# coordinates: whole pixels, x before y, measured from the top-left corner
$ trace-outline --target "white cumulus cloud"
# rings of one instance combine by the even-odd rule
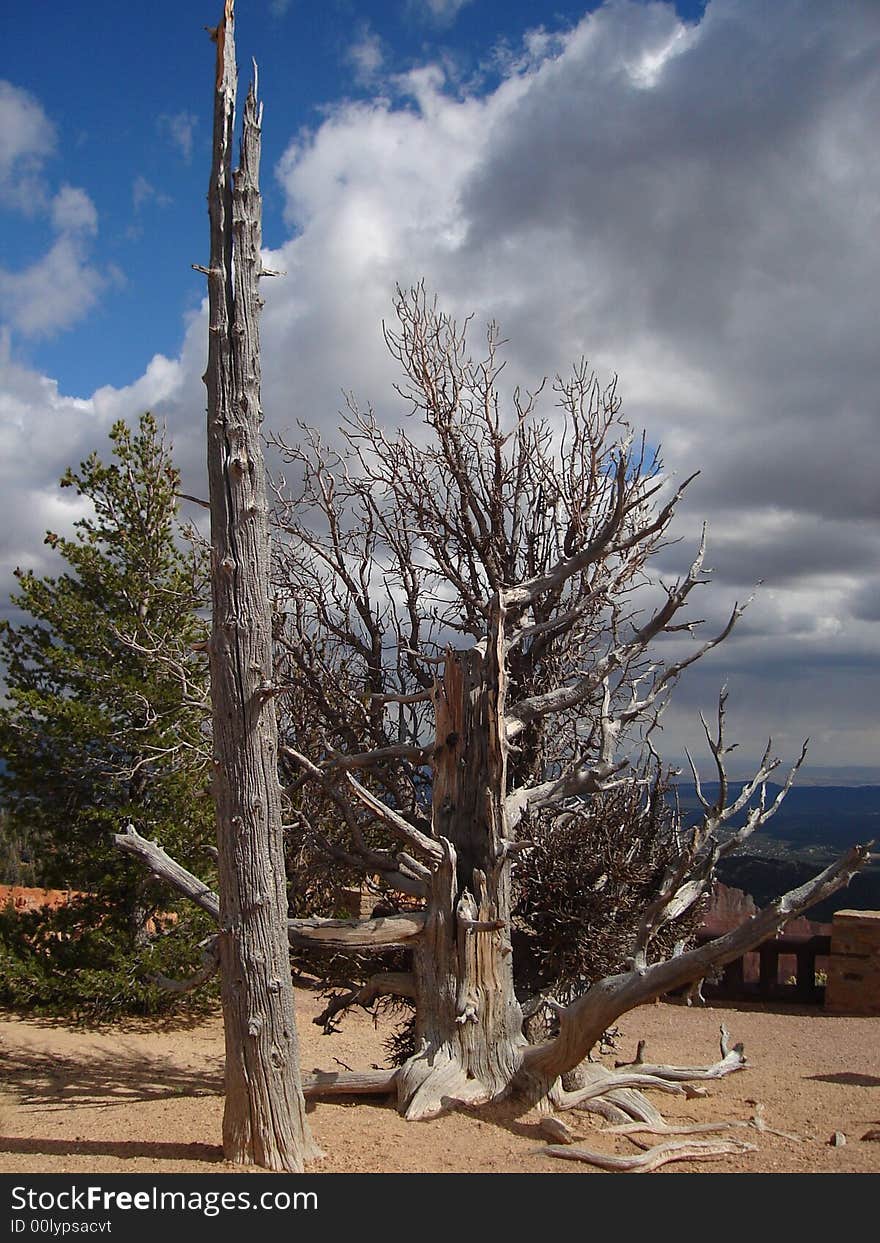
[[[5,319],[24,336],[37,339],[51,336],[75,324],[85,317],[95,304],[108,279],[89,263],[80,240],[69,234],[62,234],[39,260],[18,272],[0,269],[0,299]]]
[[[55,196],[51,206],[53,226],[59,234],[66,235],[72,234],[93,235],[98,231],[98,213],[89,195],[81,188],[64,185]]]
[[[45,202],[46,194],[43,178],[44,163],[55,149],[57,137],[54,127],[37,99],[27,91],[5,80],[0,80],[0,204],[28,212],[38,210]]]
[[[44,164],[57,143],[55,130],[37,99],[8,82],[0,81],[0,205],[9,211],[46,218],[55,236],[45,253],[21,268],[0,265],[0,322],[29,338],[45,338],[71,326],[85,316],[95,303],[108,279],[92,262],[88,242],[98,231],[98,212],[86,190],[65,183],[52,195]]]

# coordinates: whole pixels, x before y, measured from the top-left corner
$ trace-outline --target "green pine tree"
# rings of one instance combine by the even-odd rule
[[[207,791],[209,751],[206,666],[197,649],[204,642],[204,557],[182,547],[177,519],[178,476],[169,447],[152,414],[143,415],[135,432],[120,420],[111,430],[112,460],[105,464],[95,452],[61,479],[61,487],[76,489],[91,511],[76,523],[73,539],[48,532],[46,541],[67,565],[63,573],[49,577],[18,569],[19,590],[12,600],[26,620],[0,624],[0,654],[6,666],[7,702],[0,710],[0,752],[6,764],[0,776],[0,798],[7,812],[7,835],[26,841],[30,876],[36,884],[73,889],[83,895],[63,936],[42,937],[43,952],[69,983],[69,966],[89,973],[93,990],[108,987],[116,1005],[142,1002],[145,965],[157,966],[159,941],[188,946],[207,930],[181,907],[179,936],[154,937],[156,916],[175,909],[169,895],[113,846],[112,835],[130,821],[198,872],[206,869],[204,845],[213,839],[213,809]],[[115,979],[101,983],[93,974],[104,969]]]

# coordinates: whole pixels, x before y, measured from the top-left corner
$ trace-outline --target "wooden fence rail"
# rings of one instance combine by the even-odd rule
[[[727,964],[720,979],[704,981],[703,993],[706,998],[729,1000],[782,1001],[819,1006],[823,1004],[825,988],[824,982],[832,941],[829,935],[795,936],[782,934],[765,942],[756,950]],[[705,933],[698,935],[698,944],[712,940],[716,934]]]

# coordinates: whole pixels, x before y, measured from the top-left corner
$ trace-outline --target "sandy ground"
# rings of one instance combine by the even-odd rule
[[[85,1031],[6,1015],[0,1017],[0,1173],[214,1173],[230,1171],[220,1148],[223,1039],[219,1016],[192,1026],[128,1023],[107,1029]],[[757,1151],[716,1161],[665,1166],[661,1172],[880,1172],[880,1142],[862,1138],[880,1125],[880,1018],[829,1017],[818,1011],[715,1008],[693,1009],[659,1003],[636,1010],[621,1020],[617,1052],[602,1059],[608,1063],[634,1056],[637,1039],[646,1038],[649,1060],[704,1065],[717,1059],[720,1022],[745,1046],[749,1067],[710,1085],[706,1099],[687,1100],[651,1094],[667,1118],[685,1121],[749,1120],[760,1102],[767,1126],[802,1137],[791,1139],[751,1130],[732,1132],[755,1143]],[[406,1123],[386,1102],[341,1100],[309,1106],[313,1130],[327,1155],[314,1172],[527,1172],[581,1175],[595,1172],[591,1167],[543,1156],[535,1119],[457,1113],[424,1123]],[[365,1014],[352,1015],[339,1035],[324,1037],[310,1020],[321,1006],[314,994],[298,994],[303,1069],[383,1065],[382,1033]],[[567,1113],[590,1148],[626,1154],[637,1151],[629,1139],[599,1133],[603,1123],[589,1114]],[[843,1132],[847,1142],[838,1148],[829,1143],[834,1132]]]

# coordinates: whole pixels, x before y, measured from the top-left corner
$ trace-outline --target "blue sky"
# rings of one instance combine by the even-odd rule
[[[68,4],[49,1],[8,12],[3,31],[3,77],[38,101],[48,122],[43,163],[44,196],[50,197],[66,184],[84,189],[97,213],[99,238],[83,248],[95,277],[96,299],[87,314],[51,317],[15,337],[19,356],[58,379],[68,394],[85,397],[102,384],[124,385],[143,370],[155,352],[175,353],[181,345],[183,315],[198,307],[203,290],[190,265],[204,260],[206,242],[204,197],[210,154],[212,48],[204,27],[215,23],[222,5],[190,0],[154,0],[145,11],[110,0]],[[490,0],[401,0],[368,3],[350,0],[238,0],[240,72],[249,74],[251,56],[258,61],[267,119],[264,146],[264,236],[267,246],[280,245],[286,236],[283,192],[271,173],[294,134],[319,127],[328,110],[345,98],[368,98],[376,86],[380,65],[385,90],[390,76],[434,60],[448,67],[452,89],[488,91],[497,85],[505,55],[519,52],[525,32],[541,26],[554,33],[569,30],[592,5]],[[3,210],[2,265],[18,272],[37,262],[54,240],[50,202],[31,202],[28,211]],[[704,6],[692,3],[676,5],[679,14],[692,19]]]
[[[237,42],[241,79],[258,59],[264,111],[265,262],[288,275],[265,284],[263,401],[268,428],[281,430],[302,418],[332,433],[344,390],[353,389],[392,423],[399,415],[380,329],[395,286],[422,278],[454,314],[497,319],[509,339],[507,375],[531,387],[586,354],[602,376],[618,373],[625,410],[680,476],[700,468],[661,571],[673,576],[690,555],[705,517],[715,581],[700,603],[710,625],[764,582],[733,638],[687,674],[666,717],[667,752],[700,742],[699,711],[711,713],[720,683],[730,683],[729,719],[746,763],[772,734],[782,756],[794,756],[808,734],[814,769],[878,768],[880,680],[880,469],[876,326],[880,321],[880,6],[876,0],[712,0],[703,4],[390,0],[380,3],[237,0]],[[203,27],[217,23],[222,5],[163,0],[141,9],[101,0],[5,7],[0,45],[0,601],[8,600],[14,566],[53,567],[42,533],[75,520],[76,500],[56,487],[64,468],[105,445],[111,421],[151,408],[168,423],[190,493],[204,490],[204,284],[190,264],[205,261],[213,51]]]

